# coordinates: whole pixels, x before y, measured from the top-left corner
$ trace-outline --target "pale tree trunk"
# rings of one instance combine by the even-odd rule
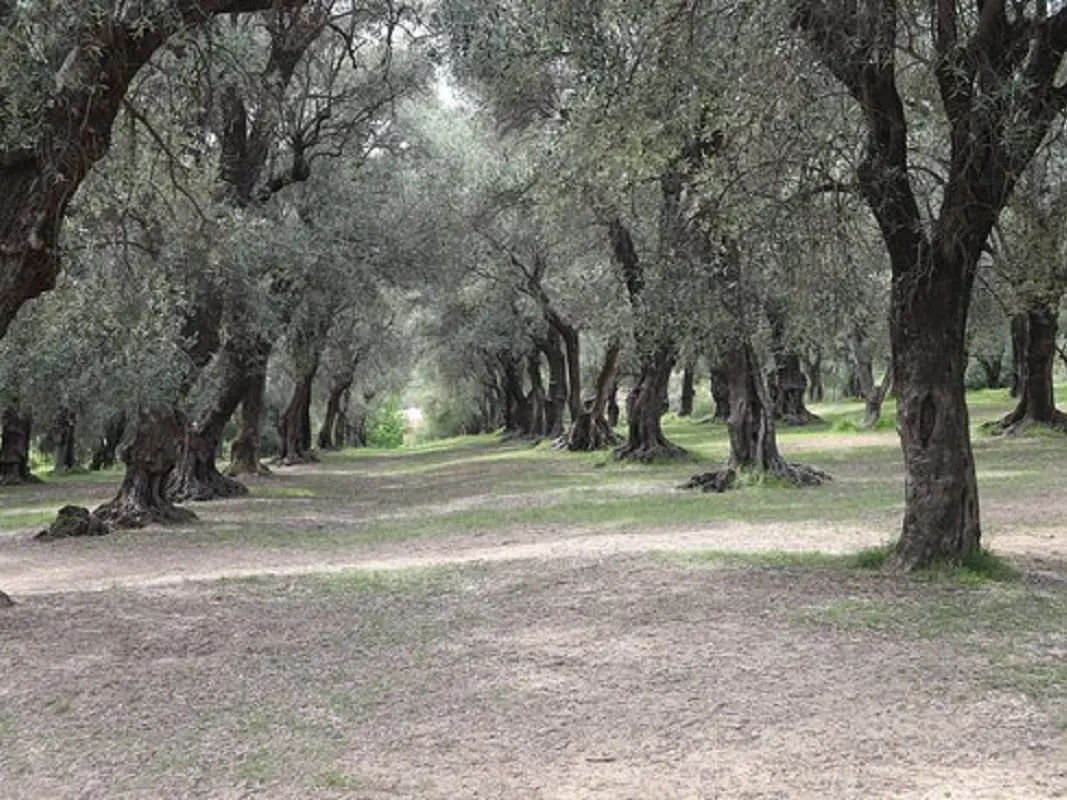
[[[881,382],[870,386],[865,397],[865,414],[859,425],[860,429],[870,429],[875,427],[880,420],[883,404],[891,389],[892,383],[892,367],[890,366]]]

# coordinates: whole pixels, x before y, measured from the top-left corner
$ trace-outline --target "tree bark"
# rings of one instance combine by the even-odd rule
[[[95,448],[90,466],[91,470],[96,471],[112,467],[116,462],[117,458],[116,454],[118,446],[125,432],[127,421],[125,412],[120,412],[111,417],[105,425],[104,432]]]
[[[585,452],[603,449],[617,445],[619,440],[609,420],[613,401],[615,406],[615,419],[616,425],[618,420],[618,406],[614,401],[617,391],[615,377],[621,346],[618,340],[612,340],[608,345],[604,361],[598,374],[595,388],[596,394],[588,408],[582,412],[570,428],[565,438],[561,443],[568,451]]]
[[[1012,434],[1020,433],[1033,424],[1043,425],[1067,431],[1067,416],[1054,407],[1053,368],[1056,353],[1058,326],[1057,314],[1059,297],[1047,301],[1033,303],[1023,316],[1022,355],[1019,372],[1019,401],[1014,411],[993,425],[996,430]]]
[[[580,346],[580,340],[578,332],[572,327],[564,325],[556,327],[563,341],[567,367],[567,383],[568,399],[567,403],[572,424],[579,418],[583,410],[581,379]]]
[[[282,416],[280,428],[281,440],[281,451],[277,462],[283,465],[291,465],[309,463],[317,460],[311,450],[310,410],[314,378],[318,368],[317,357],[309,367],[298,375],[290,400]]]
[[[787,350],[776,355],[775,388],[774,394],[776,416],[788,425],[799,426],[822,420],[805,406],[805,398],[807,390],[807,379],[801,367],[799,354]]]
[[[566,360],[558,330],[550,327],[546,337],[537,343],[548,363],[549,373],[549,383],[545,407],[545,428],[547,437],[554,440],[562,436],[564,431],[564,413],[569,401]]]
[[[814,403],[822,403],[825,397],[825,392],[822,371],[822,356],[821,351],[817,350],[810,358],[805,358],[806,362],[805,367],[807,375],[809,388],[808,393],[809,400]]]
[[[539,349],[534,349],[527,356],[527,374],[531,388],[526,397],[526,428],[525,435],[535,438],[543,438],[547,432],[546,421],[546,396],[541,372],[540,353]]]
[[[618,400],[618,380],[613,378],[608,390],[606,410],[606,421],[612,432],[618,425],[620,420],[621,410]]]
[[[660,345],[648,356],[627,398],[628,432],[627,442],[615,451],[616,458],[648,461],[664,458],[675,458],[685,455],[685,451],[667,440],[662,430],[663,397],[675,362],[675,356],[670,346]]]
[[[770,475],[784,479],[801,486],[817,486],[830,478],[827,474],[813,467],[785,462],[776,445],[775,410],[751,344],[743,338],[730,349],[722,365],[727,378],[730,405],[729,426],[730,452],[726,465],[718,470],[694,476],[682,487],[721,492],[736,485],[740,476],[747,473],[759,477]]]
[[[710,364],[710,392],[715,405],[712,421],[726,422],[730,415],[730,395],[729,372],[724,359],[719,359]]]
[[[226,471],[227,476],[234,477],[242,475],[269,475],[270,471],[260,460],[260,448],[264,411],[264,396],[266,384],[266,364],[265,362],[248,377],[245,391],[241,400],[240,411],[241,425],[238,433],[231,445],[230,463]]]
[[[185,426],[176,411],[157,411],[142,417],[139,421],[132,441],[124,450],[122,457],[126,470],[123,482],[115,498],[95,510],[92,514],[115,528],[139,528],[152,523],[186,523],[196,519],[196,515],[190,511],[175,506],[168,497],[167,486],[171,474],[177,465],[185,432]]]
[[[0,471],[0,485],[10,485],[26,483],[37,483],[41,481],[30,470],[29,455],[32,427],[32,415],[28,413],[24,414],[14,407],[8,406],[0,416]]]
[[[694,374],[695,368],[694,363],[691,361],[686,363],[683,372],[683,376],[678,416],[683,417],[688,417],[692,415],[695,396],[694,379]]]
[[[864,430],[874,428],[880,420],[883,403],[891,389],[893,372],[891,364],[880,384],[872,384],[865,398],[865,414],[858,427]]]
[[[1028,323],[1028,317],[1026,313],[1014,314],[1010,321],[1010,329],[1012,345],[1012,371],[1010,389],[1010,397],[1017,398],[1022,393],[1024,381],[1023,377],[1026,358],[1026,342]]]
[[[345,435],[344,431],[346,399],[354,379],[354,372],[346,369],[337,373],[331,380],[323,423],[319,431],[317,444],[320,450],[330,450],[341,449],[345,443]]]
[[[53,445],[53,471],[57,473],[68,472],[77,468],[76,445],[76,415],[68,409],[63,409],[57,415],[53,422],[51,433]]]

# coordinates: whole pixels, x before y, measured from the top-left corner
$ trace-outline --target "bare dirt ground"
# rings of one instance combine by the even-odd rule
[[[456,508],[545,503],[543,490],[495,492],[492,481],[529,465],[459,460],[432,475],[400,468],[412,462],[387,458],[299,469],[261,483],[259,496],[196,507],[204,522],[190,529],[155,529],[96,540],[35,544],[26,530],[0,536],[0,583],[20,604],[0,613],[0,787],[4,798],[319,798],[699,798],[1042,798],[1067,797],[1067,670],[1067,573],[1054,558],[1067,552],[1054,510],[1022,495],[1016,508],[987,509],[989,540],[1000,551],[1041,555],[1045,562],[1024,561],[1029,577],[1010,589],[920,583],[837,569],[701,566],[682,560],[686,550],[852,550],[879,542],[885,534],[862,520],[629,526],[623,529],[532,523],[420,538],[358,537],[372,517],[404,519]],[[18,491],[20,507],[52,507],[70,499],[103,500],[112,486],[76,482]],[[355,534],[335,542],[328,537],[339,526]],[[17,495],[0,494],[0,515]],[[617,491],[645,491],[634,482]]]

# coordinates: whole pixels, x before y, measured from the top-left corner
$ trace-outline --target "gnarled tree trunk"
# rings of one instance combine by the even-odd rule
[[[317,460],[311,450],[310,410],[313,384],[318,365],[316,358],[310,367],[297,376],[290,401],[282,416],[280,428],[281,440],[281,452],[277,462],[284,465],[308,463]]]
[[[1022,317],[1022,356],[1019,368],[1019,402],[1011,413],[995,424],[995,429],[1012,434],[1019,433],[1034,423],[1067,431],[1067,416],[1055,408],[1052,372],[1057,346],[1058,311],[1059,297],[1042,302],[1034,303]]]
[[[319,432],[317,444],[320,450],[328,450],[341,449],[345,443],[344,427],[348,393],[354,380],[354,371],[349,369],[343,369],[332,377],[328,394],[324,420]]]
[[[612,433],[619,423],[621,414],[621,409],[618,400],[618,380],[613,378],[608,389],[606,411],[606,421]]]
[[[785,351],[775,355],[776,365],[774,390],[775,412],[778,418],[788,425],[799,426],[822,420],[805,406],[805,399],[807,388],[807,379],[801,367],[799,354],[789,351]]]
[[[266,366],[265,361],[248,379],[245,392],[241,400],[240,413],[241,422],[239,432],[231,445],[230,463],[226,472],[227,476],[235,477],[241,475],[269,475],[270,471],[259,459],[264,411],[264,396],[266,380]]]
[[[29,454],[32,426],[32,414],[22,413],[15,407],[9,405],[0,416],[0,485],[9,485],[25,483],[36,483],[41,481],[30,471]]]
[[[719,421],[726,422],[730,415],[730,393],[729,372],[725,360],[720,358],[710,364],[710,392],[715,405],[715,409],[711,421]]]
[[[77,468],[76,445],[76,416],[72,411],[65,409],[59,412],[53,422],[51,433],[53,448],[53,471],[57,473],[68,472]]]
[[[572,424],[581,415],[583,408],[581,393],[580,341],[578,332],[572,327],[565,325],[558,325],[557,329],[563,341],[567,367],[567,385],[568,397],[567,402]]]
[[[1010,330],[1012,346],[1012,371],[1010,387],[1010,396],[1014,398],[1019,397],[1023,388],[1023,382],[1024,367],[1026,358],[1027,314],[1021,313],[1012,316],[1010,322]]]
[[[527,373],[531,388],[525,399],[526,409],[526,428],[525,435],[535,438],[544,437],[546,432],[546,396],[541,371],[539,350],[535,349],[527,355]]]
[[[865,398],[865,414],[859,425],[860,429],[869,429],[875,427],[880,420],[883,404],[891,389],[892,383],[892,366],[890,365],[880,383],[870,385]]]
[[[694,476],[682,488],[699,488],[705,491],[721,492],[735,485],[742,474],[775,476],[801,486],[817,486],[830,478],[827,474],[813,467],[785,462],[777,447],[775,424],[775,410],[752,347],[748,341],[742,340],[730,349],[722,365],[727,377],[730,402],[729,426],[730,450],[726,465],[719,470]]]
[[[177,465],[185,432],[185,426],[176,411],[158,411],[141,417],[132,441],[124,450],[122,457],[126,470],[123,482],[115,498],[95,510],[92,514],[116,528],[139,528],[151,523],[184,523],[197,519],[192,512],[175,506],[168,497],[167,487],[170,476]]]
[[[615,377],[621,345],[617,340],[612,340],[607,348],[604,361],[598,374],[595,388],[596,394],[586,410],[581,413],[559,444],[571,451],[592,451],[615,446],[619,441],[606,414],[610,413],[611,407],[617,392]],[[618,422],[618,405],[615,401],[615,422]]]
[[[564,432],[564,411],[567,407],[569,398],[566,365],[566,359],[561,344],[561,337],[556,329],[550,327],[546,337],[537,343],[548,363],[549,373],[549,382],[545,405],[545,435],[551,439],[558,439]]]
[[[676,358],[670,346],[660,345],[648,356],[627,398],[628,437],[626,443],[615,451],[616,458],[648,461],[664,458],[674,458],[685,455],[685,451],[667,440],[662,430],[663,398]]]
[[[805,369],[808,380],[808,397],[811,402],[816,403],[820,403],[824,401],[825,393],[822,371],[822,355],[821,351],[817,349],[811,356],[805,359]]]

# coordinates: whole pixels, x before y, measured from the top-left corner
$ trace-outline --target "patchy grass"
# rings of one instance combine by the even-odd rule
[[[888,547],[865,548],[857,553],[827,553],[819,551],[796,551],[778,550],[756,551],[702,550],[671,554],[671,558],[691,565],[719,567],[742,567],[813,570],[878,569],[884,564],[890,552]]]
[[[38,527],[46,527],[55,519],[58,507],[54,509],[31,509],[24,510],[18,508],[0,511],[0,531],[15,531]]]
[[[307,580],[306,585],[312,592],[327,594],[384,593],[391,595],[399,595],[411,593],[431,593],[449,590],[457,585],[460,570],[454,566],[442,565],[421,568],[378,570],[354,569],[316,575]]]

